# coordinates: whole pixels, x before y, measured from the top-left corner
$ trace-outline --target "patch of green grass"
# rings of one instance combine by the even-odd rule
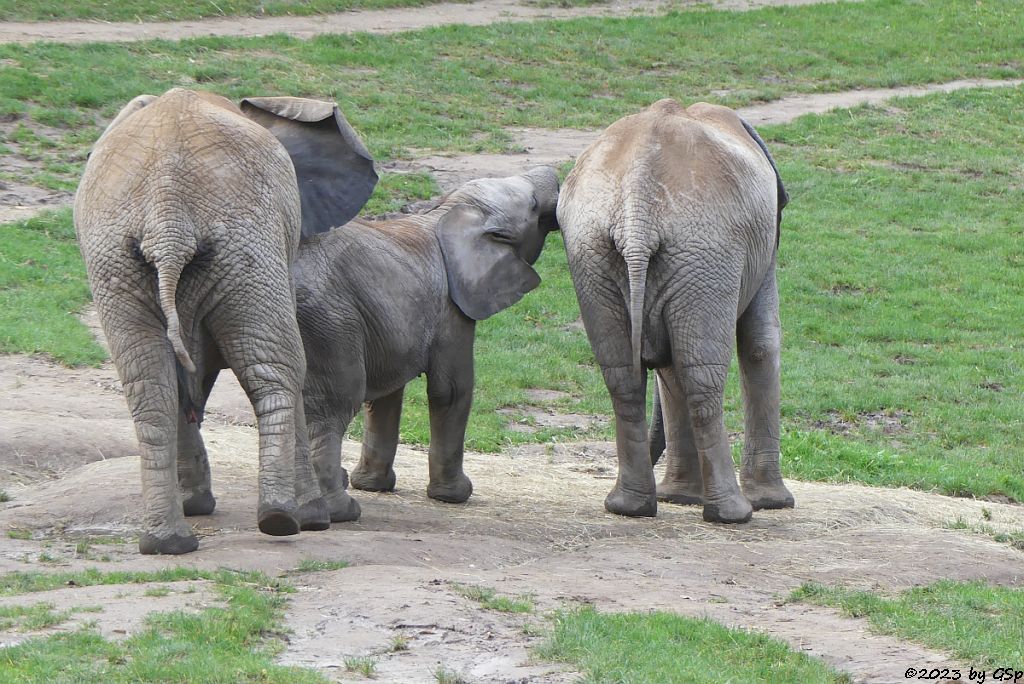
[[[28,540],[32,538],[32,534],[31,530],[25,529],[12,529],[7,531],[7,537],[11,539],[24,540]]]
[[[103,21],[165,21],[240,16],[270,16],[293,15],[302,16],[340,12],[356,9],[368,9],[427,5],[441,0],[185,0],[171,4],[163,0],[120,0],[116,3],[105,0],[77,0],[73,2],[62,2],[58,0],[0,0],[0,21],[98,20]]]
[[[353,672],[367,678],[372,678],[376,671],[377,659],[369,656],[363,656],[361,657],[348,657],[344,659],[344,664],[346,672]]]
[[[4,225],[0,231],[0,352],[46,353],[68,364],[97,364],[105,358],[105,353],[75,315],[89,300],[90,295],[79,250],[75,239],[70,210],[61,210],[16,223]]]
[[[170,587],[162,585],[147,588],[144,592],[144,596],[149,597],[163,597],[168,596],[171,592]]]
[[[457,583],[450,583],[451,588],[461,595],[477,602],[486,609],[509,613],[529,613],[533,611],[534,607],[532,598],[526,595],[515,597],[503,596],[496,593],[493,589],[472,585],[468,585]]]
[[[35,631],[59,624],[66,621],[71,615],[71,611],[56,611],[54,604],[46,602],[40,602],[27,606],[14,605],[10,606],[0,606],[0,630],[17,629],[21,631]]]
[[[407,651],[409,648],[409,643],[407,637],[402,634],[397,634],[392,637],[389,647],[390,652],[398,652]]]
[[[45,144],[30,139],[23,154],[53,160],[55,168],[27,180],[54,185],[75,182],[87,148],[118,108],[142,92],[157,94],[177,85],[213,90],[234,99],[255,95],[300,95],[336,99],[378,160],[410,155],[414,150],[501,150],[510,148],[509,126],[601,127],[664,96],[738,106],[791,94],[921,83],[973,77],[1009,78],[1019,75],[1021,19],[1016,0],[935,3],[868,0],[864,2],[769,8],[741,13],[701,9],[678,12],[661,17],[599,18],[472,27],[461,25],[390,35],[324,35],[307,41],[280,36],[245,39],[216,37],[174,42],[69,45],[45,44],[0,46],[0,109],[57,127]]]
[[[203,579],[210,580],[220,577],[217,573],[190,568],[174,568],[150,572],[136,571],[120,571],[104,572],[92,567],[84,571],[52,573],[16,571],[0,575],[0,596],[16,595],[56,589],[71,586],[85,586],[131,584],[157,582],[172,582]]]
[[[146,630],[123,641],[106,641],[93,629],[87,628],[74,632],[29,640],[18,645],[0,650],[0,668],[15,681],[82,681],[127,682],[206,681],[212,682],[319,683],[326,681],[318,672],[304,669],[274,665],[274,657],[282,649],[284,594],[294,590],[288,585],[260,574],[220,571],[207,574],[226,603],[225,607],[209,608],[198,613],[180,611],[154,614],[146,617]]]
[[[399,211],[403,206],[418,200],[427,200],[440,194],[440,190],[434,178],[429,173],[415,172],[413,173],[385,173],[381,174],[375,191],[360,213],[365,216],[378,216]]]
[[[436,668],[433,674],[434,678],[438,684],[467,684],[468,680],[460,673],[441,665]]]
[[[791,599],[839,608],[843,613],[852,617],[867,618],[875,631],[918,642],[933,648],[951,652],[966,663],[991,667],[1003,667],[1024,662],[1024,590],[991,586],[980,581],[972,582],[941,581],[932,585],[910,589],[893,596],[882,596],[874,593],[808,583],[793,592]]]
[[[601,613],[589,607],[560,614],[556,619],[552,637],[535,652],[542,659],[569,663],[585,673],[588,682],[661,682],[667,684],[697,682],[850,682],[848,677],[832,670],[822,662],[793,651],[782,642],[757,632],[729,629],[708,619],[695,619],[664,612],[640,613]]]
[[[343,569],[349,567],[349,563],[345,561],[333,561],[313,559],[304,559],[292,573],[302,573],[324,571],[330,571]]]
[[[11,496],[10,496],[6,490],[0,489],[0,503],[6,503],[12,500]]]

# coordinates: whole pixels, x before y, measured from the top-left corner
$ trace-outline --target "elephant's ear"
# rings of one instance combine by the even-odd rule
[[[439,220],[436,230],[446,268],[450,296],[461,311],[472,320],[483,320],[519,301],[523,295],[539,286],[540,278],[530,265],[516,255],[516,246],[504,235],[488,227],[485,215],[480,209],[460,203],[450,210]]]
[[[282,143],[291,157],[296,174],[301,197],[302,215],[302,236],[306,237],[346,223],[357,215],[372,193],[378,179],[371,156],[356,133],[334,103],[296,97],[261,97],[242,99],[241,110],[246,116],[270,130]]]
[[[115,128],[131,115],[147,106],[157,99],[157,96],[147,94],[143,94],[134,98],[120,110],[101,135],[97,143],[105,137],[109,132]]]
[[[776,164],[766,145],[755,129],[745,120],[741,116],[740,120],[746,131],[760,148],[771,165],[776,177],[777,187],[777,246],[779,241],[782,211],[789,201],[789,196],[784,186]]]

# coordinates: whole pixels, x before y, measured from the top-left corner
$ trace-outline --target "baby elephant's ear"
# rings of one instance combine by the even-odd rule
[[[519,301],[523,295],[539,286],[540,278],[530,265],[516,255],[516,245],[504,240],[503,236],[489,231],[484,213],[480,209],[460,203],[446,213],[438,222],[436,230],[446,268],[450,296],[461,311],[472,320],[483,320]]]
[[[359,137],[334,103],[295,97],[261,97],[242,99],[241,110],[246,116],[270,130],[282,143],[291,157],[295,170],[301,197],[302,213],[302,236],[307,237],[345,223],[355,217],[373,192],[377,179],[372,158]]]

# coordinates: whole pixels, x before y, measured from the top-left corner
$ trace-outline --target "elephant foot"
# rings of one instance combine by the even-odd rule
[[[160,530],[141,533],[139,540],[139,551],[145,555],[154,555],[158,554],[177,555],[193,552],[199,547],[198,539],[187,526],[182,530],[176,530],[162,533]]]
[[[393,469],[389,467],[385,473],[376,472],[358,467],[350,473],[350,481],[353,488],[366,491],[375,491],[379,492],[392,491],[395,489],[396,479],[396,475]]]
[[[183,511],[185,516],[190,516],[209,515],[213,513],[216,505],[216,501],[211,491],[207,490],[206,491],[190,492],[183,492]]]
[[[358,520],[361,514],[361,508],[359,503],[345,491],[341,491],[331,495],[326,495],[324,499],[329,512],[330,522],[348,522]]]
[[[792,494],[780,479],[776,482],[766,483],[742,482],[743,493],[755,510],[793,508],[796,503]]]
[[[705,502],[702,515],[704,521],[730,524],[747,522],[751,519],[753,510],[752,506],[742,494],[736,491],[735,495],[729,496],[713,502]]]
[[[329,529],[331,521],[331,514],[323,497],[317,497],[299,507],[295,515],[299,521],[300,530],[305,531],[321,531]]]
[[[300,530],[299,520],[295,516],[297,508],[293,500],[285,503],[275,502],[267,505],[261,504],[258,510],[258,526],[260,531],[271,536],[285,536],[298,534]]]
[[[440,501],[447,503],[462,503],[469,499],[473,490],[472,483],[468,477],[463,473],[449,482],[438,483],[432,482],[428,483],[427,493],[428,497]]]
[[[674,482],[667,482],[664,480],[657,485],[657,500],[669,503],[681,505],[699,505],[703,504],[703,490],[702,483]]]
[[[652,494],[638,494],[624,489],[617,485],[606,498],[604,503],[605,509],[609,512],[620,515],[632,517],[654,517],[657,513],[657,496]]]

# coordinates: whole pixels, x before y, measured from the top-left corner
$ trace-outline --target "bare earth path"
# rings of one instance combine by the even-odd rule
[[[654,14],[698,4],[698,0],[613,0],[588,6],[564,8],[535,6],[516,0],[481,0],[471,3],[443,3],[421,7],[358,11],[305,17],[242,17],[159,23],[63,22],[14,22],[0,24],[0,43],[25,43],[45,41],[69,43],[94,42],[121,42],[154,39],[179,40],[185,38],[214,35],[240,37],[250,37],[282,33],[301,38],[330,33],[392,33],[452,24],[483,25],[499,22],[590,16],[626,16],[634,14]],[[721,9],[743,10],[772,5],[805,5],[829,0],[711,0],[705,4]]]

